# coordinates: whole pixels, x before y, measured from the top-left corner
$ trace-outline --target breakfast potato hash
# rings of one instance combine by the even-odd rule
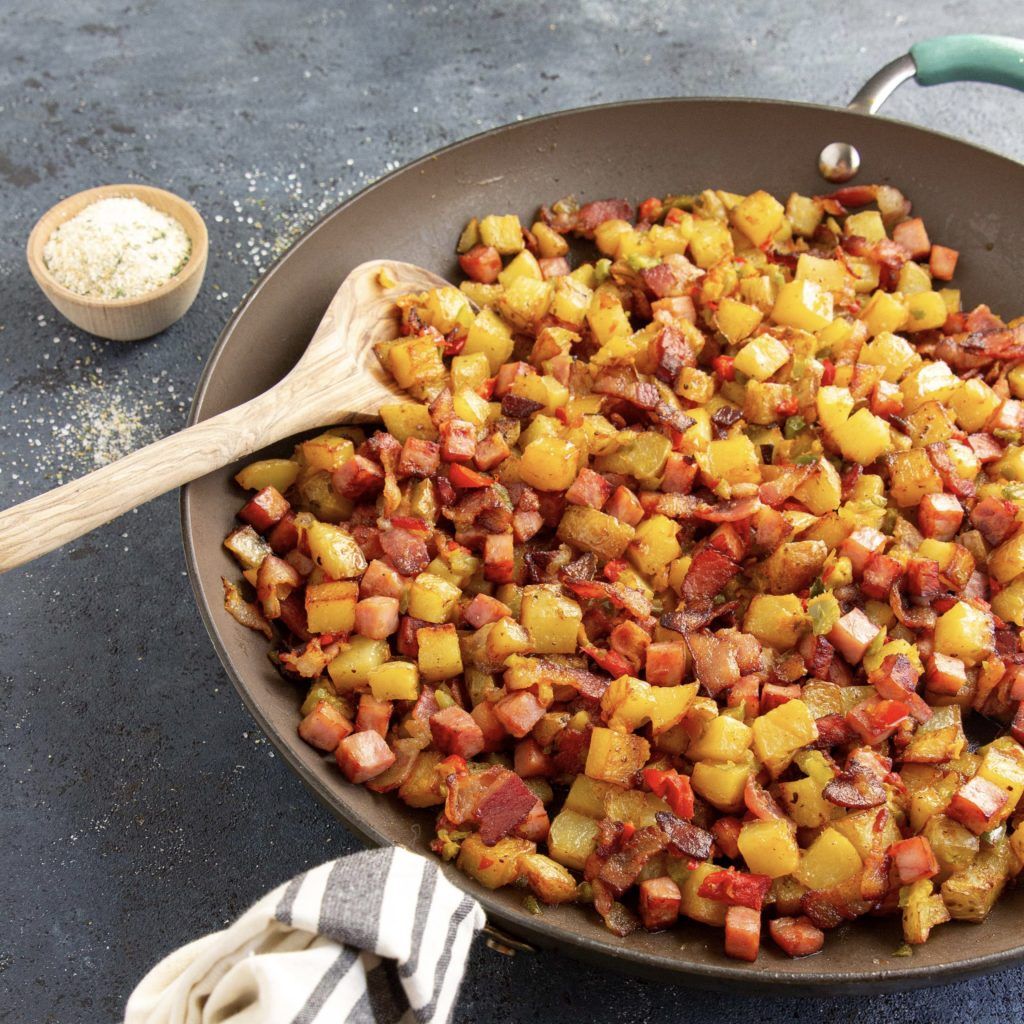
[[[900,915],[910,945],[952,919],[981,922],[1024,863],[1024,439],[1024,323],[1005,322],[983,305],[965,312],[951,280],[958,253],[934,242],[896,189],[859,185],[819,197],[707,192],[642,201],[556,202],[526,228],[515,214],[492,214],[467,224],[456,246],[465,282],[400,299],[401,334],[377,353],[408,399],[382,407],[383,430],[332,429],[297,445],[292,458],[256,461],[236,477],[252,494],[227,541],[256,600],[224,581],[227,610],[272,641],[282,676],[306,688],[298,734],[335,759],[346,779],[437,813],[433,849],[487,887],[519,885],[529,905],[589,902],[615,934],[671,928],[681,916],[723,929],[726,954],[753,961],[765,931],[791,957],[820,951],[826,930],[866,914]]]

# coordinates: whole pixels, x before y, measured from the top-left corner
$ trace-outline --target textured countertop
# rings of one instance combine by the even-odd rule
[[[745,95],[841,104],[878,68],[919,38],[962,30],[1024,35],[1024,7],[995,16],[982,0],[930,3],[792,4],[777,1],[710,3],[591,0],[581,3],[279,3],[274,0],[79,0],[7,0],[0,9],[0,504],[10,505],[181,426],[201,367],[227,317],[265,267],[318,215],[380,175],[434,148],[503,122],[571,106],[653,95]],[[172,493],[0,581],[0,1022],[97,1022],[117,1019],[129,990],[151,964],[177,945],[224,924],[281,879],[357,845],[274,756],[224,676],[200,622],[184,572],[176,496]],[[87,186],[135,180],[173,189],[196,203],[210,229],[210,262],[204,289],[188,317],[162,336],[133,346],[97,341],[62,322],[36,289],[23,262],[23,245],[36,218],[57,199]],[[1024,969],[907,995],[819,1001],[703,994],[622,978],[550,953],[508,959],[478,943],[455,1017],[458,1022],[548,1021],[560,1015],[614,1022],[736,1021],[754,1015],[765,1024],[816,1019],[858,1022],[1021,1021]],[[1024,98],[990,86],[907,87],[885,111],[1024,159]]]

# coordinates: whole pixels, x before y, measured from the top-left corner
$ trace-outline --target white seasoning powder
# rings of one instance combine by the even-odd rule
[[[45,265],[59,284],[80,295],[104,299],[124,299],[138,297],[166,283],[182,269],[191,251],[191,241],[181,224],[174,218],[135,198],[115,197],[94,202],[54,230],[45,245],[43,254]]]

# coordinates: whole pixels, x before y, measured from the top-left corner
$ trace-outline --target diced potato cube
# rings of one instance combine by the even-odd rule
[[[550,309],[551,314],[560,321],[575,326],[582,325],[591,306],[594,293],[586,285],[572,277],[564,276],[555,279]]]
[[[726,297],[721,300],[715,315],[717,327],[726,337],[731,342],[735,344],[749,336],[762,320],[763,316],[761,310],[754,306]]]
[[[518,216],[514,214],[506,215],[487,215],[479,223],[479,229],[480,240],[483,245],[492,246],[502,255],[510,255],[520,252],[525,246],[521,225]]]
[[[731,219],[736,228],[744,234],[754,246],[760,246],[770,240],[783,224],[785,209],[773,196],[762,190],[758,190],[741,200],[731,211]]]
[[[909,944],[916,945],[926,942],[933,927],[950,921],[950,915],[941,896],[934,894],[933,882],[929,879],[920,879],[912,884],[906,892],[905,900],[901,897],[903,908],[902,917],[904,937]]]
[[[840,260],[813,256],[808,253],[801,253],[798,259],[795,274],[795,279],[813,281],[829,291],[841,292],[852,279],[844,264]]]
[[[875,335],[873,339],[862,347],[857,361],[870,365],[880,366],[884,369],[883,379],[891,383],[897,383],[905,373],[922,362],[921,358],[913,347],[906,339],[887,331],[883,331]]]
[[[335,580],[352,579],[360,577],[367,567],[366,559],[352,535],[343,527],[329,523],[315,522],[308,528],[306,535],[312,559],[330,577]]]
[[[696,695],[697,687],[695,683],[674,686],[652,686],[650,718],[653,732],[655,736],[668,731],[680,723],[687,713]]]
[[[529,585],[524,588],[520,616],[521,623],[529,632],[533,640],[533,650],[539,654],[575,654],[577,647],[577,636],[582,617],[582,610],[577,602],[564,595],[559,585]]]
[[[409,589],[408,598],[408,614],[431,623],[444,623],[450,619],[461,596],[461,590],[446,580],[429,572],[422,572],[414,580]]]
[[[1008,879],[1013,859],[1013,852],[1008,841],[1004,838],[993,845],[983,844],[978,856],[963,870],[955,874],[944,882],[941,888],[942,898],[953,919],[979,923],[985,919],[999,897]]]
[[[572,506],[565,509],[557,531],[559,540],[585,551],[593,553],[605,561],[621,557],[634,535],[633,527],[597,510],[578,506]]]
[[[420,316],[427,325],[433,327],[445,336],[459,326],[466,328],[473,322],[474,315],[468,299],[465,294],[453,286],[446,286],[428,291],[424,303],[420,309]]]
[[[1009,815],[1016,809],[1024,791],[1024,757],[1013,757],[999,749],[990,747],[985,753],[977,773],[978,776],[991,782],[1005,791],[1008,796],[1008,802],[1004,814]]]
[[[283,494],[293,485],[299,473],[300,467],[297,463],[289,459],[266,459],[251,463],[238,473],[235,477],[236,482],[244,488],[258,491],[270,486]]]
[[[650,746],[643,737],[598,727],[593,730],[584,773],[592,779],[629,785],[635,775],[646,763],[650,755]]]
[[[418,647],[418,665],[421,677],[427,681],[438,681],[455,677],[463,672],[463,667],[458,636],[454,624],[449,624],[421,627],[417,633]]]
[[[328,665],[328,672],[336,688],[340,691],[346,692],[367,689],[371,671],[388,660],[391,656],[388,642],[360,636],[352,636],[348,643]]]
[[[890,496],[893,502],[901,508],[916,507],[926,494],[942,492],[942,481],[924,449],[912,449],[895,453],[890,468]]]
[[[795,233],[806,238],[811,237],[815,232],[822,219],[823,213],[821,204],[813,199],[793,192],[789,197],[786,204],[786,214],[791,223]]]
[[[904,329],[909,332],[913,332],[938,328],[942,326],[947,318],[948,312],[945,302],[939,293],[930,290],[919,292],[905,296],[905,304],[907,312],[907,318],[904,325]]]
[[[683,551],[677,539],[679,527],[677,523],[662,515],[655,515],[637,525],[634,537],[629,546],[627,553],[629,559],[638,571],[648,576],[652,576],[666,568],[671,561],[680,557]]]
[[[579,450],[572,442],[554,437],[547,437],[531,441],[524,450],[519,465],[520,472],[523,482],[540,490],[551,491],[564,491],[574,482],[578,470]]]
[[[729,484],[760,483],[760,464],[756,450],[751,440],[744,434],[738,434],[732,437],[721,440],[714,440],[709,443],[705,454],[698,453],[697,460],[704,473],[713,481],[724,481]]]
[[[802,855],[799,866],[793,873],[795,879],[810,889],[829,889],[846,881],[863,868],[862,860],[853,844],[832,826],[826,829]]]
[[[981,378],[973,378],[962,382],[949,401],[956,415],[957,422],[962,429],[968,433],[981,431],[987,421],[1001,403],[1000,397]]]
[[[436,440],[438,435],[437,429],[430,417],[428,407],[419,402],[395,402],[382,404],[379,411],[387,430],[402,443],[410,437],[415,437],[424,440]]]
[[[756,755],[775,778],[788,766],[797,750],[813,742],[818,736],[817,726],[806,704],[801,700],[791,700],[756,718],[753,724],[753,748]]]
[[[800,852],[793,829],[788,821],[780,819],[746,822],[740,831],[738,839],[739,850],[750,872],[776,878],[791,874],[799,868]]]
[[[431,385],[440,383],[445,377],[447,372],[441,358],[439,347],[427,338],[414,337],[406,341],[398,342],[387,348],[385,359],[388,369],[399,386],[417,397],[424,397]]]
[[[691,780],[694,791],[722,812],[731,814],[740,811],[744,805],[743,796],[747,781],[753,773],[753,765],[746,763],[721,763],[706,761],[699,761],[694,765]]]
[[[992,611],[1006,622],[1011,622],[1019,626],[1024,626],[1024,575],[1021,575],[1003,588],[999,593],[991,598]]]
[[[420,808],[435,806],[444,803],[441,781],[438,777],[437,768],[443,757],[440,751],[425,750],[417,754],[411,772],[398,791],[399,797],[409,806]]]
[[[988,573],[1001,583],[1007,583],[1024,573],[1024,530],[1021,530],[997,547],[990,555],[988,561]]]
[[[358,583],[346,581],[334,581],[317,584],[309,584],[305,591],[305,607],[309,632],[315,633],[349,633],[353,630],[355,622],[355,612],[359,589]]]
[[[527,277],[517,277],[498,299],[498,308],[504,318],[520,328],[531,329],[542,319],[548,310],[553,293],[553,284],[549,281],[540,281]]]
[[[963,601],[959,601],[939,618],[935,627],[934,638],[935,650],[939,653],[959,658],[969,667],[979,664],[995,650],[994,624],[991,615]]]
[[[832,385],[826,385],[819,389],[815,399],[818,418],[821,424],[832,435],[849,419],[854,407],[854,400],[848,389]]]
[[[724,926],[727,905],[723,902],[699,896],[699,890],[703,881],[709,874],[721,870],[720,866],[707,862],[699,863],[691,869],[686,858],[668,858],[667,863],[669,873],[679,886],[681,895],[680,909],[681,913],[701,923],[719,927]]]
[[[728,228],[723,224],[711,219],[699,219],[694,222],[690,242],[690,254],[697,266],[706,271],[733,251],[733,240]]]
[[[575,878],[559,863],[551,858],[537,853],[526,853],[519,856],[517,867],[519,875],[525,878],[532,892],[545,904],[556,904],[573,901],[576,897],[577,885]]]
[[[491,375],[496,374],[501,365],[507,361],[513,350],[512,332],[510,327],[506,324],[490,309],[482,309],[477,315],[469,329],[465,344],[462,350],[462,355],[484,354],[487,358]]]
[[[800,638],[807,629],[809,622],[801,601],[794,593],[776,595],[757,594],[752,598],[743,621],[743,631],[754,635],[758,640],[779,650],[789,650],[796,646]]]
[[[383,701],[388,700],[416,700],[420,695],[419,674],[417,667],[410,662],[398,661],[389,661],[370,670],[368,676],[370,690],[375,699]]]
[[[564,237],[555,231],[542,221],[536,221],[531,228],[531,232],[537,240],[538,250],[542,258],[554,258],[565,255],[569,250],[569,246]]]
[[[784,343],[768,334],[761,334],[743,347],[736,356],[734,364],[736,370],[759,381],[765,381],[786,364],[790,358],[790,351]]]
[[[865,407],[856,412],[834,432],[834,436],[845,459],[864,465],[869,465],[891,449],[891,438],[889,425],[886,421],[874,415]]]
[[[297,445],[297,456],[312,470],[322,470],[331,472],[339,468],[353,457],[355,451],[353,443],[349,438],[327,432]]]
[[[547,847],[551,858],[569,868],[583,871],[587,860],[596,848],[599,828],[595,818],[564,808],[551,822],[547,842]]]
[[[869,243],[883,240],[887,237],[883,221],[879,212],[873,211],[863,211],[846,216],[844,225],[846,234],[863,238]]]
[[[627,316],[617,295],[602,290],[594,294],[586,317],[595,341],[602,347],[617,338],[628,337],[633,333]]]
[[[524,249],[515,256],[499,274],[499,283],[507,289],[519,278],[524,277],[537,281],[542,281],[544,277],[536,258],[532,253]]]
[[[901,329],[907,321],[908,315],[905,305],[893,294],[879,290],[875,292],[860,314],[860,318],[867,328],[869,335],[873,337],[884,332],[895,332]]]
[[[905,412],[911,413],[928,401],[949,402],[960,388],[962,382],[944,361],[937,360],[925,364],[907,374],[901,384],[904,400]]]
[[[737,762],[742,761],[752,742],[753,733],[750,727],[736,719],[723,714],[707,722],[699,737],[690,744],[687,750],[687,758],[694,761],[724,761]]]
[[[778,324],[810,331],[814,331],[824,327],[833,319],[833,295],[814,281],[804,280],[796,280],[782,284],[771,313],[771,319]]]
[[[563,810],[568,810],[594,818],[599,819],[605,816],[606,797],[613,792],[620,792],[621,788],[614,784],[591,779],[584,775],[576,775],[563,806]]]
[[[817,828],[828,822],[837,815],[838,809],[822,796],[825,783],[817,779],[808,777],[779,784],[782,805],[787,814],[800,828]]]
[[[842,489],[841,478],[833,465],[823,457],[818,461],[811,476],[798,487],[794,496],[804,504],[813,515],[822,516],[838,508],[842,499]]]
[[[518,862],[522,855],[535,853],[536,845],[528,840],[512,837],[502,839],[488,847],[478,833],[473,833],[462,842],[457,864],[459,868],[488,888],[493,889],[513,883],[519,875]]]

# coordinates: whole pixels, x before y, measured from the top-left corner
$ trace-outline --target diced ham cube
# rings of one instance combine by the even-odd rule
[[[888,538],[880,531],[867,527],[860,527],[852,532],[840,545],[839,554],[850,559],[855,574],[860,575],[871,556],[876,553],[880,553],[884,548]]]
[[[951,280],[954,275],[959,254],[957,250],[936,244],[931,247],[929,262],[929,269],[933,278],[945,281]]]
[[[911,708],[909,703],[903,700],[870,698],[855,705],[846,715],[846,722],[867,745],[874,745],[880,743],[892,736],[900,725],[910,717]]]
[[[924,537],[946,541],[951,540],[960,528],[964,515],[964,510],[959,500],[953,494],[933,493],[923,496],[918,507],[918,522]]]
[[[636,495],[625,487],[620,485],[613,493],[604,507],[603,511],[622,522],[635,527],[643,518],[644,512],[639,500]]]
[[[726,955],[736,959],[752,962],[756,961],[759,950],[761,926],[761,915],[759,911],[744,906],[729,906],[726,912],[725,927],[725,949]]]
[[[696,323],[696,310],[693,300],[690,296],[672,296],[656,300],[651,303],[653,319],[670,326],[677,320],[685,320],[691,323]]]
[[[404,443],[397,467],[397,476],[402,477],[431,478],[437,474],[440,464],[440,446],[435,442],[416,437],[408,437]]]
[[[298,727],[298,732],[301,738],[310,745],[326,752],[332,752],[338,747],[339,743],[353,731],[353,725],[341,712],[327,701],[318,701],[312,711],[303,718]]]
[[[523,778],[546,777],[553,773],[553,763],[533,737],[528,737],[516,744],[514,759],[514,767],[516,774]]]
[[[798,918],[786,917],[776,918],[769,923],[769,929],[772,939],[789,957],[796,958],[816,954],[823,948],[825,937],[824,932],[813,924],[809,918],[802,916]]]
[[[892,587],[902,576],[904,572],[904,566],[896,559],[886,555],[874,554],[869,559],[864,568],[861,583],[861,590],[867,597],[882,601],[887,600]]]
[[[518,510],[513,513],[512,522],[513,535],[515,543],[523,544],[537,534],[544,525],[543,517],[538,510]]]
[[[687,649],[683,641],[669,641],[650,644],[646,651],[645,670],[646,681],[652,685],[661,686],[673,686],[681,684],[684,677],[687,658]]]
[[[550,820],[542,802],[538,797],[535,801],[526,818],[515,827],[514,834],[518,837],[536,843],[544,842],[547,838],[550,830]]]
[[[355,611],[355,632],[362,636],[376,640],[385,640],[399,629],[399,599],[385,596],[373,596],[358,601]]]
[[[971,523],[980,532],[987,543],[997,547],[1010,537],[1017,527],[1017,507],[1014,502],[990,497],[985,497],[977,502],[970,514]]]
[[[461,463],[472,461],[476,451],[476,427],[467,421],[456,418],[452,418],[441,425],[439,431],[441,439],[441,458],[448,462],[457,462]]]
[[[526,737],[544,714],[544,708],[531,691],[517,691],[503,698],[494,705],[494,712],[508,733],[519,740]]]
[[[741,677],[729,690],[727,694],[727,707],[745,707],[745,714],[752,718],[756,716],[759,712],[761,696],[760,692],[763,679],[759,674],[748,674]]]
[[[398,653],[407,658],[415,659],[418,655],[419,648],[417,636],[419,629],[431,624],[423,620],[407,615],[403,615],[400,620],[398,634],[396,640],[396,646]]]
[[[893,229],[893,241],[907,250],[911,258],[916,260],[929,255],[932,248],[923,220],[916,216],[898,224]]]
[[[869,675],[868,680],[882,698],[892,700],[904,700],[908,694],[916,690],[918,674],[908,656],[904,654],[886,656],[879,667]]]
[[[572,504],[599,510],[603,508],[612,492],[612,487],[603,476],[584,466],[579,472],[575,480],[565,494],[566,501]]]
[[[370,561],[360,582],[359,589],[359,594],[361,598],[380,596],[400,599],[406,586],[405,582],[396,570],[382,561],[375,559]]]
[[[296,549],[299,543],[299,534],[295,519],[295,515],[288,511],[269,533],[267,538],[274,553],[280,556],[284,556],[290,551]]]
[[[392,702],[385,700],[378,700],[370,694],[361,694],[359,702],[356,720],[356,732],[373,731],[386,738],[392,712]]]
[[[426,534],[395,526],[380,533],[379,540],[382,551],[390,560],[398,572],[405,576],[411,576],[426,569],[430,561],[430,555],[426,540]]]
[[[1003,447],[993,435],[983,432],[968,434],[967,441],[974,455],[983,465],[1000,459],[1003,454]]]
[[[494,622],[511,615],[511,609],[502,602],[486,594],[478,594],[463,608],[462,619],[476,630],[487,624]]]
[[[902,886],[910,885],[917,881],[934,877],[939,872],[939,866],[929,841],[923,836],[915,836],[910,838],[893,843],[888,851]]]
[[[522,376],[535,375],[537,371],[528,363],[520,361],[507,363],[501,366],[496,374],[493,395],[499,399],[504,397],[516,379]]]
[[[514,551],[514,542],[512,533],[506,534],[488,534],[484,543],[484,577],[492,582],[503,583],[513,582],[515,566]]]
[[[966,667],[961,659],[935,652],[929,656],[927,663],[926,682],[926,689],[935,694],[954,695],[960,692],[967,684]]]
[[[913,597],[919,598],[926,603],[930,603],[945,592],[946,588],[941,581],[939,565],[935,560],[915,557],[908,560],[906,576],[908,590]]]
[[[339,495],[355,500],[378,493],[383,487],[385,479],[384,471],[380,465],[360,455],[356,455],[332,473],[332,486]]]
[[[879,629],[860,608],[855,608],[839,619],[828,635],[828,640],[851,665],[858,665],[870,644],[878,634]]]
[[[455,704],[437,712],[430,717],[430,726],[434,745],[445,754],[454,754],[469,759],[484,750],[484,737],[480,726],[470,713]]]
[[[985,427],[986,431],[994,434],[999,431],[1020,431],[1024,426],[1024,405],[1019,401],[1012,399],[1006,399],[999,405],[986,423]]]
[[[365,731],[351,734],[341,741],[334,753],[339,767],[350,783],[361,784],[381,774],[395,762],[396,756],[382,737],[376,731]]]
[[[625,199],[605,199],[592,201],[582,206],[576,214],[573,230],[577,234],[586,238],[593,238],[597,227],[608,220],[619,219],[632,222],[634,218],[633,206]]]
[[[641,920],[646,930],[655,931],[672,927],[678,919],[680,911],[681,893],[677,884],[668,876],[657,877],[640,882],[638,906]]]
[[[764,685],[760,697],[760,713],[764,714],[777,707],[792,700],[797,700],[801,698],[802,689],[800,685],[795,683],[787,685],[769,683]]]
[[[989,830],[1000,820],[1009,800],[1009,796],[1007,792],[994,783],[982,777],[977,776],[967,782],[955,793],[945,811],[946,815],[962,824],[977,835]]]
[[[498,250],[492,246],[478,244],[459,256],[459,265],[464,274],[472,280],[484,284],[492,284],[497,281],[498,276],[502,269],[502,261]]]
[[[471,715],[481,729],[483,735],[485,752],[493,752],[501,749],[507,736],[506,730],[494,712],[492,703],[483,701],[471,710]]]
[[[689,494],[692,489],[698,470],[696,463],[679,453],[674,452],[669,454],[660,486],[661,491],[668,493]]]
[[[289,513],[291,508],[290,504],[277,489],[272,486],[267,486],[256,493],[242,508],[238,513],[238,517],[251,525],[262,534],[279,523],[285,515]]]
[[[504,436],[498,431],[492,431],[487,437],[477,443],[475,455],[475,465],[482,471],[489,471],[502,462],[510,455],[511,450]]]
[[[560,256],[558,257],[552,257],[542,258],[537,261],[539,265],[544,279],[547,280],[557,277],[565,276],[569,274],[571,269],[567,259]]]

